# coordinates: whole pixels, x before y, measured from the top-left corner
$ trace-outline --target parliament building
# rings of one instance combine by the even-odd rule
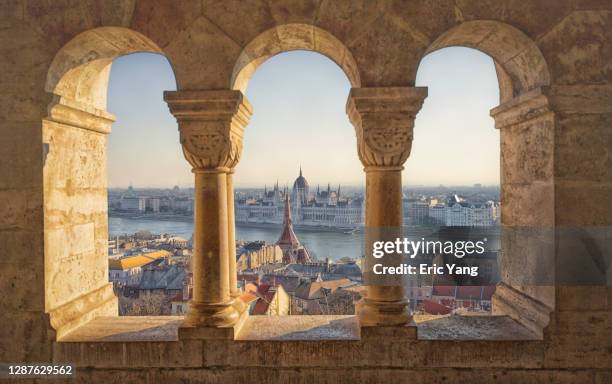
[[[262,196],[248,199],[236,199],[236,223],[243,223],[282,224],[283,218],[285,196],[289,195],[294,224],[301,226],[312,226],[344,228],[354,228],[363,224],[363,207],[364,201],[362,197],[350,197],[341,195],[340,184],[336,190],[332,190],[329,184],[326,189],[322,189],[318,185],[315,193],[311,193],[310,187],[300,168],[299,176],[295,179],[291,191],[287,188],[281,190],[277,182],[272,190],[265,188]]]

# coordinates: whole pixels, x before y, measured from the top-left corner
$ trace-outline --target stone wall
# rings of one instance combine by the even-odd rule
[[[496,312],[512,316],[545,338],[537,344],[472,343],[382,342],[272,342],[254,346],[238,342],[192,341],[156,343],[70,345],[53,341],[96,316],[116,314],[115,300],[106,281],[106,137],[113,119],[105,110],[107,80],[112,59],[137,50],[164,54],[173,66],[179,91],[244,90],[255,68],[274,54],[293,49],[307,49],[325,54],[343,69],[354,88],[413,87],[420,59],[428,52],[455,44],[480,49],[495,59],[502,97],[499,108],[493,111],[502,139],[502,216],[504,225],[542,225],[555,232],[566,227],[579,227],[585,232],[577,238],[552,235],[554,263],[569,259],[587,263],[596,254],[611,254],[595,233],[612,225],[612,167],[610,163],[612,108],[610,28],[611,2],[592,0],[496,1],[306,0],[199,1],[69,0],[58,2],[13,0],[0,2],[0,84],[4,87],[0,100],[0,286],[2,290],[0,361],[50,361],[56,352],[76,347],[82,350],[83,381],[96,382],[114,372],[118,380],[177,381],[190,378],[209,383],[244,378],[267,383],[297,377],[302,381],[333,382],[342,371],[352,380],[398,382],[408,378],[433,382],[451,378],[476,381],[603,382],[610,381],[610,281],[594,286],[521,287],[509,279],[519,273],[529,273],[538,256],[510,241],[504,244],[505,285],[495,300]],[[165,369],[166,350],[184,357],[191,369]],[[121,363],[105,364],[112,350]],[[328,355],[334,366],[311,356]],[[247,356],[235,365],[234,356]]]

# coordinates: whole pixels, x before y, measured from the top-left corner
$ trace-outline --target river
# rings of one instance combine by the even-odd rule
[[[339,260],[343,257],[358,258],[363,256],[363,233],[358,232],[351,234],[335,231],[304,229],[296,227],[295,232],[300,241],[316,258],[321,259]],[[117,217],[108,217],[109,234],[113,236],[133,233],[145,230],[155,234],[170,234],[179,236],[187,239],[191,238],[193,230],[193,223],[185,221],[175,221],[125,218]],[[281,225],[261,227],[245,226],[236,224],[236,239],[250,241],[263,240],[269,243],[275,243],[278,239],[281,229]],[[427,237],[432,234],[433,229],[425,227],[406,227],[404,235],[418,240],[423,236]],[[481,237],[489,237],[489,243],[487,247],[491,251],[500,249],[499,238],[499,227],[486,230]],[[453,240],[469,240],[459,237]]]
[[[332,260],[337,260],[343,257],[359,258],[362,254],[363,233],[347,234],[341,232],[325,231],[302,230],[295,228],[296,234],[303,245],[315,256],[320,259],[328,257]],[[191,222],[139,219],[130,219],[118,217],[108,217],[109,234],[113,236],[133,233],[144,230],[157,234],[173,234],[188,239],[192,236],[193,226]],[[236,225],[236,239],[249,241],[262,240],[271,243],[276,243],[280,234],[281,226],[264,228]]]

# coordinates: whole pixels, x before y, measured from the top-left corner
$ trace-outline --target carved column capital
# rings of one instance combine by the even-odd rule
[[[243,133],[252,113],[252,107],[242,92],[234,90],[197,90],[193,91],[168,91],[164,93],[164,99],[168,104],[170,110],[179,123],[180,139],[183,150],[184,156],[196,172],[217,171],[223,171],[227,172],[236,166],[241,156],[243,137]]]
[[[401,169],[404,163],[410,154],[413,134],[414,119],[427,95],[427,87],[379,87],[375,88],[352,88],[347,103],[347,114],[356,131],[359,157],[364,167],[369,168]]]

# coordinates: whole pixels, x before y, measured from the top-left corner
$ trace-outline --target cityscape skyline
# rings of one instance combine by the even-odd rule
[[[351,86],[342,70],[329,59],[315,52],[295,51],[275,56],[260,66],[251,79],[246,94],[255,111],[245,131],[242,158],[236,169],[235,187],[260,187],[277,178],[280,184],[291,182],[300,166],[307,172],[312,183],[357,186],[365,185],[365,175],[357,155],[354,131],[343,109]],[[499,93],[493,61],[484,54],[468,48],[448,48],[431,54],[423,58],[417,77],[417,86],[429,86],[429,95],[416,118],[412,153],[405,165],[403,180],[405,186],[464,186],[476,184],[499,185],[499,135],[487,111],[498,103]],[[163,56],[151,54],[134,54],[118,58],[113,64],[109,83],[108,109],[118,116],[109,139],[108,162],[109,187],[150,187],[193,186],[193,175],[180,150],[177,126],[161,97],[163,90],[174,90],[176,86],[171,67]],[[449,140],[440,141],[445,135]]]

